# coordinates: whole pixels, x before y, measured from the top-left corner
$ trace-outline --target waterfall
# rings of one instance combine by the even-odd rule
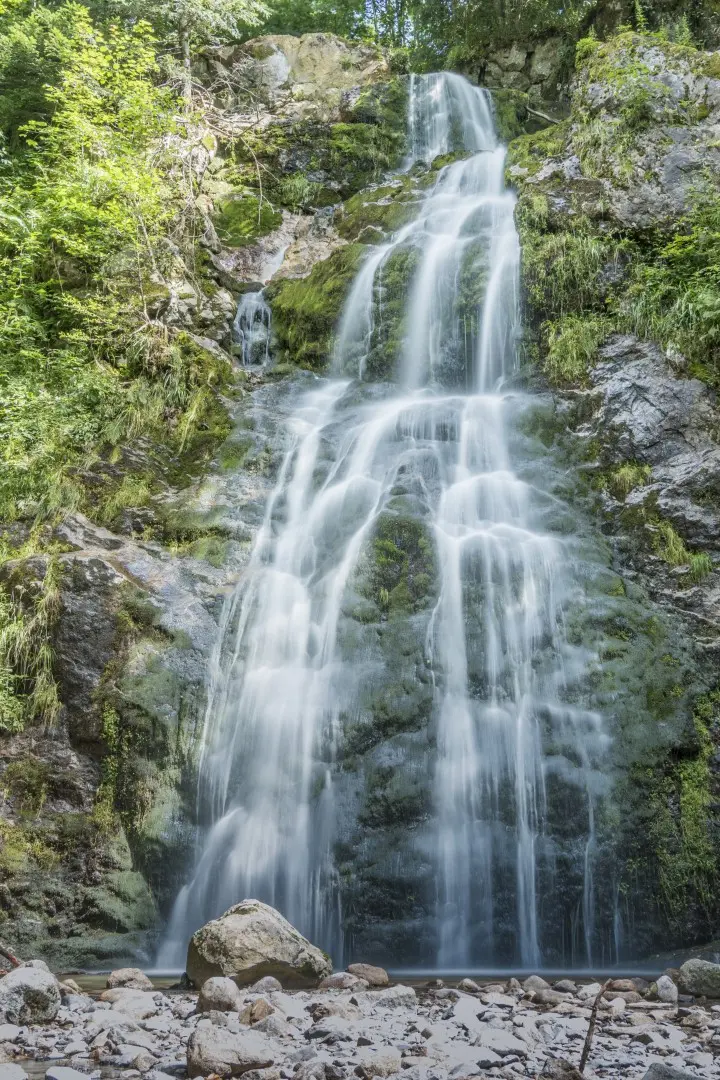
[[[516,456],[523,443],[521,418],[533,404],[516,386],[518,240],[513,221],[514,196],[503,188],[504,153],[495,136],[490,98],[459,76],[445,73],[411,77],[407,173],[417,163],[455,152],[456,159],[440,168],[413,221],[368,253],[352,287],[337,335],[333,375],[305,394],[291,418],[288,447],[247,569],[225,609],[211,674],[200,760],[199,803],[204,829],[193,874],[177,900],[160,963],[182,964],[189,933],[246,895],[267,900],[339,961],[343,953],[343,890],[333,853],[339,837],[348,842],[348,783],[340,780],[348,717],[357,717],[366,687],[388,675],[381,661],[370,661],[353,607],[380,522],[399,511],[413,513],[432,541],[436,577],[425,612],[412,617],[422,628],[424,662],[433,682],[426,762],[431,789],[428,819],[407,841],[430,869],[424,935],[434,944],[424,963],[456,968],[505,962],[541,965],[548,943],[568,960],[591,963],[593,958],[595,815],[603,784],[600,764],[606,743],[600,716],[573,702],[588,658],[567,639],[564,612],[583,592],[572,572],[573,545],[551,527],[562,509],[546,488],[545,464],[522,458],[526,475],[517,472]],[[570,789],[577,819],[572,858],[579,880],[570,945],[559,942],[551,895],[565,850],[548,829],[548,784]],[[383,291],[387,270],[400,255],[411,268],[393,382],[372,387],[362,381],[370,357],[384,338]],[[387,588],[377,602],[393,610]]]
[[[243,293],[240,299],[232,329],[232,336],[244,368],[266,365],[269,360],[269,354],[271,319],[271,313],[261,290]]]

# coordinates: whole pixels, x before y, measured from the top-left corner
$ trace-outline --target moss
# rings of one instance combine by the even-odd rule
[[[677,929],[697,906],[712,923],[720,881],[720,866],[715,804],[717,799],[711,764],[718,733],[718,710],[720,695],[714,692],[700,697],[696,703],[693,715],[693,739],[690,745],[657,766],[636,770],[634,780],[647,794],[648,851],[640,861],[646,871],[657,878],[660,904],[669,923]]]
[[[434,547],[423,523],[412,517],[385,512],[378,520],[370,549],[363,560],[361,592],[374,602],[386,618],[402,617],[429,604],[433,596],[436,573]]]
[[[413,218],[417,211],[418,199],[410,178],[405,178],[402,182],[358,193],[344,204],[337,225],[338,231],[344,238],[352,240],[360,236],[366,228],[380,229],[384,234],[392,234]]]
[[[507,89],[495,89],[491,91],[495,124],[498,136],[502,142],[507,143],[528,133],[528,123],[530,116],[528,109],[528,97],[526,93],[517,90]]]
[[[551,382],[557,385],[568,385],[581,386],[586,384],[591,363],[596,357],[598,349],[611,330],[611,326],[605,316],[583,315],[568,315],[561,319],[547,324],[545,330],[547,343],[544,364],[544,369]]]
[[[26,757],[21,760],[10,762],[0,776],[0,787],[13,799],[16,809],[31,816],[37,815],[45,803],[52,780],[50,768],[48,764],[33,757]]]
[[[281,360],[314,370],[323,370],[331,356],[333,333],[365,248],[361,245],[353,244],[338,249],[327,259],[315,266],[307,278],[296,280],[287,279],[271,284],[266,291],[273,313],[273,329],[277,350]]]
[[[364,805],[358,815],[359,824],[373,828],[408,827],[418,823],[429,815],[431,803],[430,794],[427,786],[395,769],[388,767],[375,769],[366,778],[365,791],[366,795]]]
[[[628,494],[647,483],[651,474],[650,466],[640,464],[636,462],[624,462],[618,466],[600,475],[597,481],[597,486],[608,491],[617,499],[624,500]]]
[[[508,144],[506,167],[511,185],[514,175],[521,175],[526,178],[534,176],[551,159],[563,156],[571,123],[567,120],[532,133],[514,139]]]
[[[399,247],[394,250],[377,271],[373,299],[373,322],[369,348],[365,359],[364,376],[372,380],[390,380],[396,375],[396,365],[404,343],[407,308],[407,300],[413,277],[419,261],[419,255],[416,247]]]
[[[282,215],[265,200],[261,202],[255,195],[237,195],[218,201],[214,218],[214,223],[218,236],[223,243],[231,247],[240,247],[278,228],[282,221]]]

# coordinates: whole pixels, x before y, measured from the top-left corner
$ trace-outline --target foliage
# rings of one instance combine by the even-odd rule
[[[178,137],[174,96],[157,85],[156,44],[147,23],[98,31],[84,6],[70,2],[54,12],[39,7],[0,32],[0,80],[7,70],[20,96],[20,41],[27,72],[54,70],[55,83],[44,86],[42,96],[30,81],[27,103],[17,102],[19,114],[29,117],[21,126],[6,121],[5,136],[19,146],[0,174],[0,427],[0,515],[3,519],[94,506],[111,495],[115,479],[108,463],[114,447],[156,433],[182,452],[213,422],[215,404],[210,391],[228,375],[186,336],[171,334],[147,313],[152,295],[173,271],[174,258],[164,239],[181,223],[186,225],[187,179],[173,173],[169,139]],[[88,502],[88,484],[96,489]]]
[[[547,345],[544,369],[553,383],[582,385],[586,381],[589,366],[603,340],[608,335],[608,322],[603,316],[588,316],[568,315],[555,322],[546,325]]]

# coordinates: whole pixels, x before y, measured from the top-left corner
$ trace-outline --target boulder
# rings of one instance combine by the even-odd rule
[[[473,980],[469,978],[463,978],[458,984],[457,989],[465,993],[476,994],[480,992],[480,986]]]
[[[666,975],[661,975],[657,980],[655,984],[655,992],[657,997],[660,1001],[672,1004],[676,1004],[678,1000],[678,989],[676,985],[670,977]]]
[[[550,990],[550,984],[540,976],[536,975],[531,975],[524,980],[522,984],[523,989],[527,992],[532,992],[542,990]]]
[[[271,976],[265,976],[252,985],[248,988],[249,992],[262,994],[274,992],[282,990],[282,986],[278,979]]]
[[[27,1072],[18,1064],[10,1063],[0,1063],[0,1080],[29,1080]]]
[[[194,934],[188,947],[187,972],[190,979],[196,986],[202,986],[206,980],[215,976],[229,976],[239,985],[245,986],[267,975],[274,975],[287,987],[315,986],[319,980],[331,974],[332,962],[326,954],[311,944],[273,908],[259,901],[248,899],[234,906],[219,918],[208,923]]]
[[[270,1043],[261,1035],[255,1032],[246,1031],[235,1033],[223,1028],[213,1026],[196,1029],[190,1037],[187,1049],[187,1064],[188,1076],[193,1077],[215,1074],[221,1077],[239,1076],[251,1070],[267,1068],[274,1063],[274,1054]]]
[[[690,959],[681,966],[679,973],[680,989],[686,993],[696,996],[705,996],[713,998],[720,998],[720,965],[699,959]]]
[[[58,982],[51,973],[39,967],[22,966],[11,971],[0,980],[0,1014],[4,1014],[7,1022],[18,1024],[40,1024],[53,1022],[61,1005],[61,994]]]
[[[153,985],[151,981],[143,971],[137,968],[123,968],[111,972],[107,979],[106,985],[107,989],[113,989],[121,987],[126,987],[132,989],[149,991],[153,989]]]
[[[329,989],[359,991],[368,989],[370,984],[365,980],[347,971],[343,972],[334,973],[322,979],[318,986],[319,989]]]
[[[389,984],[389,977],[387,971],[380,967],[362,963],[348,965],[347,971],[351,974],[365,981],[371,987],[387,987]]]
[[[656,1062],[652,1064],[640,1080],[697,1080],[696,1074],[661,1063]]]
[[[200,991],[197,1007],[197,1012],[206,1012],[213,1010],[224,1012],[239,1012],[243,1006],[244,999],[235,982],[230,978],[223,976],[216,976],[205,981]]]

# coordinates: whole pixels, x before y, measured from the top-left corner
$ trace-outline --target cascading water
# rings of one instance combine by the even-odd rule
[[[243,367],[255,367],[267,364],[269,360],[269,352],[271,325],[271,313],[261,290],[244,293],[239,302],[232,333],[234,343],[238,346]]]
[[[189,933],[246,895],[264,898],[339,960],[343,950],[343,884],[338,878],[334,850],[349,797],[339,778],[348,718],[357,715],[365,687],[388,672],[354,649],[353,598],[381,522],[402,504],[433,540],[436,577],[424,627],[424,661],[433,681],[428,753],[432,792],[426,823],[408,842],[430,870],[424,935],[435,952],[423,961],[456,968],[503,962],[539,965],[556,922],[542,904],[554,882],[560,850],[547,828],[547,785],[556,781],[574,790],[582,818],[573,858],[581,867],[574,921],[567,943],[553,941],[554,955],[589,962],[594,952],[594,806],[603,789],[597,764],[605,744],[598,715],[567,703],[588,659],[566,641],[563,612],[580,590],[568,568],[573,552],[544,522],[558,512],[556,499],[543,491],[543,463],[526,464],[527,480],[514,472],[514,455],[523,438],[520,420],[531,404],[508,383],[516,367],[518,241],[513,222],[513,197],[503,187],[504,153],[495,138],[489,98],[458,75],[442,74],[411,79],[408,168],[460,148],[471,154],[441,169],[412,221],[370,253],[356,277],[336,339],[335,375],[305,395],[293,415],[287,452],[248,566],[226,610],[213,664],[200,764],[200,813],[210,821],[192,878],[178,898],[160,963],[181,964]],[[370,387],[358,381],[387,335],[384,316],[388,269],[401,256],[410,269],[403,327],[395,352],[397,386]],[[391,613],[397,598],[380,589],[377,603]]]

